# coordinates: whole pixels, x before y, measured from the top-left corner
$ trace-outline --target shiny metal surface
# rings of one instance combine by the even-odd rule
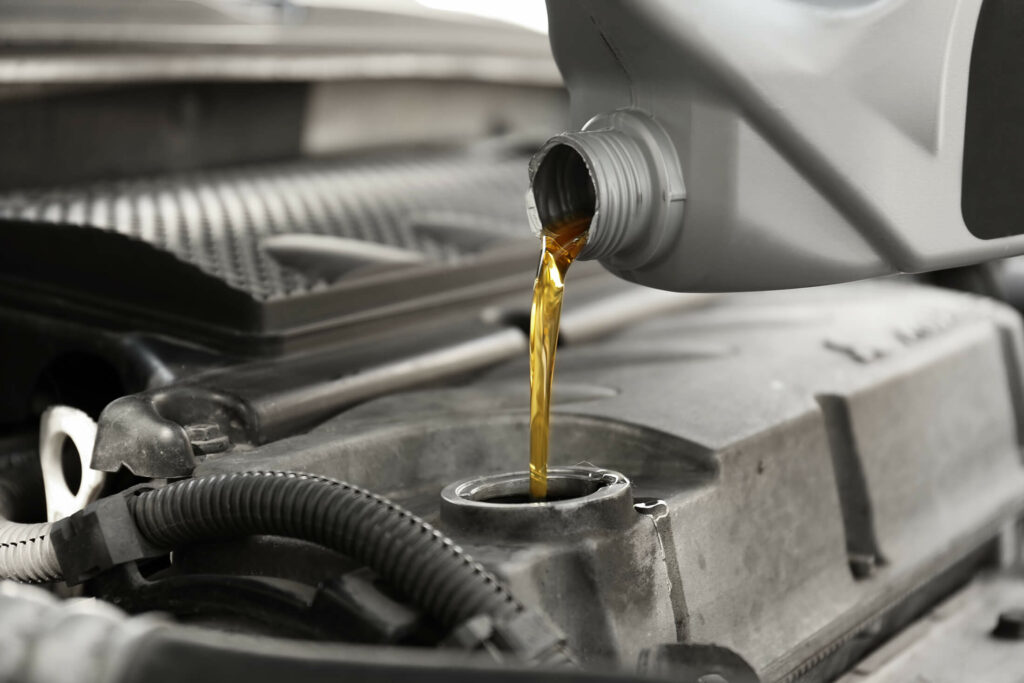
[[[85,412],[66,406],[52,406],[45,411],[40,421],[40,457],[46,501],[47,520],[53,522],[68,516],[82,509],[98,496],[106,477],[105,473],[91,469],[92,454],[96,435],[96,424]],[[68,440],[73,444],[75,451],[74,455],[78,460],[78,482],[69,481],[63,461],[64,457],[63,450]]]

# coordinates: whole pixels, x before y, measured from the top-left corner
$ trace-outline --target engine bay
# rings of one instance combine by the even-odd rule
[[[531,482],[531,300],[538,248],[523,206],[531,155],[566,117],[566,96],[544,36],[490,24],[371,9],[215,9],[153,2],[142,12],[170,13],[165,45],[156,19],[131,23],[116,2],[80,24],[20,4],[2,9],[0,151],[24,160],[0,169],[0,572],[0,648],[2,681],[356,680],[365,681],[675,680],[688,683],[953,681],[965,672],[990,683],[1018,681],[1024,632],[1021,541],[1024,536],[1024,327],[1012,296],[995,294],[984,267],[785,291],[669,294],[625,281],[587,260],[574,263],[550,357],[558,350],[545,443],[546,490]]]

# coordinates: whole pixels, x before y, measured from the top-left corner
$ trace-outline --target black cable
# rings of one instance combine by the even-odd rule
[[[210,476],[176,482],[157,489],[144,485],[96,501],[78,513],[55,523],[46,541],[59,564],[61,577],[73,586],[119,564],[162,555],[182,546],[254,535],[281,536],[319,544],[369,567],[397,592],[451,631],[451,641],[467,648],[485,648],[500,659],[499,653],[510,653],[523,662],[555,669],[575,664],[559,630],[538,612],[525,609],[493,575],[473,560],[452,541],[417,516],[382,497],[341,481],[302,473],[257,471]]]
[[[500,621],[524,609],[494,577],[436,529],[406,510],[375,494],[339,481],[306,474],[275,472],[245,472],[192,479],[142,493],[129,500],[133,516],[141,534],[155,546],[168,548],[247,535],[277,535],[314,542],[341,553],[371,568],[395,589],[447,627],[453,627],[481,613]]]

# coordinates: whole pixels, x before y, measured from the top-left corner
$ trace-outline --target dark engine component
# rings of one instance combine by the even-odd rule
[[[127,498],[116,496],[99,502],[54,526],[50,534],[63,579],[72,585],[114,566],[156,555],[195,543],[258,535],[271,535],[314,542],[370,568],[388,584],[448,630],[457,628],[456,637],[469,647],[490,644],[534,664],[556,668],[570,663],[561,638],[542,618],[524,609],[488,571],[468,557],[452,542],[417,517],[381,497],[342,482],[309,475],[272,472],[251,472],[189,480],[151,491],[131,491]]]

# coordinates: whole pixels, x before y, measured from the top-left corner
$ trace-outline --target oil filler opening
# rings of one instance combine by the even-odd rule
[[[530,496],[528,473],[515,473],[508,475],[471,480],[457,491],[458,495],[471,501],[500,505],[514,505],[536,503]],[[604,487],[617,482],[620,475],[599,471],[579,471],[551,469],[548,478],[548,495],[543,502],[551,503],[583,498],[595,493]]]
[[[484,534],[511,539],[541,539],[570,532],[594,531],[629,527],[636,519],[630,480],[620,473],[586,465],[548,469],[548,497],[541,502],[531,500],[529,494],[529,473],[525,471],[471,478],[448,485],[441,493],[441,517],[443,526],[466,536]]]

